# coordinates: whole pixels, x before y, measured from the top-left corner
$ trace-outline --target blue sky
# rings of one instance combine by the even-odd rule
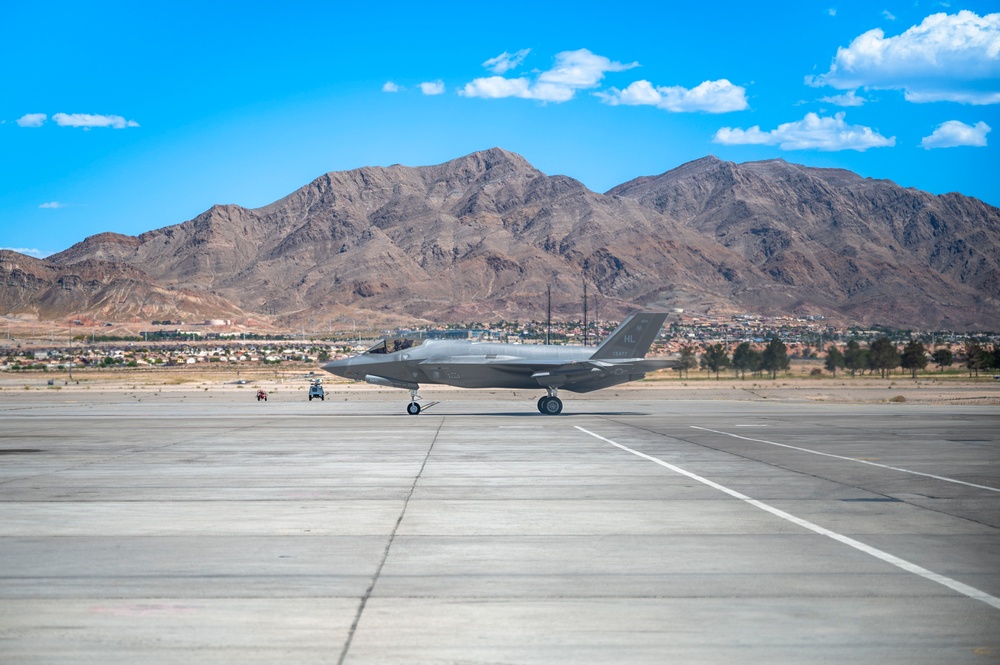
[[[956,190],[1000,207],[1000,2],[940,2],[873,2],[531,3],[379,3],[370,7],[328,2],[11,3],[0,16],[0,207],[0,246],[43,257],[105,230],[134,235],[193,218],[214,204],[267,205],[329,171],[372,166],[436,164],[496,145],[519,153],[544,173],[570,175],[599,193],[637,176],[658,174],[709,154],[736,162],[775,158],[814,166],[842,168],[938,194]]]

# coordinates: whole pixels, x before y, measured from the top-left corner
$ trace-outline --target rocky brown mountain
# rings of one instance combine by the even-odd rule
[[[772,160],[739,165],[707,157],[656,177],[636,179],[612,189],[607,195],[632,198],[736,252],[772,281],[764,291],[747,290],[736,300],[746,308],[761,311],[777,305],[785,311],[819,310],[840,312],[849,320],[921,327],[996,329],[1000,317],[1000,210],[975,199],[953,193],[937,196],[837,169],[818,169]],[[734,283],[743,284],[747,277],[733,272]]]
[[[211,294],[163,286],[138,269],[121,260],[103,260],[85,258],[67,267],[6,250],[0,250],[0,308],[7,315],[28,315],[43,320],[71,318],[92,318],[106,320],[126,320],[140,316],[144,319],[159,313],[183,313],[200,319],[241,316],[246,316],[231,303]],[[102,234],[104,242],[129,238],[113,234]]]
[[[494,148],[436,166],[368,168],[326,174],[279,201],[258,209],[218,205],[192,220],[132,237],[109,233],[93,236],[44,261],[0,252],[0,308],[5,313],[35,313],[44,318],[100,314],[107,318],[237,318],[260,315],[284,324],[322,327],[353,318],[371,322],[537,319],[544,315],[546,286],[552,285],[555,311],[578,317],[584,278],[592,294],[600,293],[601,318],[617,318],[638,306],[681,307],[694,312],[748,312],[828,315],[857,321],[932,328],[999,329],[1000,210],[959,194],[936,196],[838,170],[809,168],[777,160],[739,165],[707,157],[654,177],[638,178],[599,195],[568,176],[545,176],[518,155]]]

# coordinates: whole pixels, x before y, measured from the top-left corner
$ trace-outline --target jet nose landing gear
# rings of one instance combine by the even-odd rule
[[[418,415],[421,411],[421,407],[418,401],[420,397],[417,393],[417,389],[411,387],[410,392],[411,402],[407,405],[406,410],[409,415]]]
[[[559,415],[562,411],[563,407],[563,403],[556,395],[556,389],[552,388],[546,388],[549,394],[540,398],[537,404],[538,410],[545,415]]]

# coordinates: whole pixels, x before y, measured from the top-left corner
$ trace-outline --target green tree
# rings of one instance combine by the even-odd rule
[[[945,367],[950,367],[954,360],[953,355],[950,349],[946,347],[941,347],[934,351],[931,357],[932,361],[943,371]]]
[[[868,361],[868,365],[870,369],[879,371],[882,378],[885,378],[889,372],[899,366],[901,359],[898,351],[895,345],[885,336],[880,336],[869,345]]]
[[[970,377],[973,376],[973,371],[978,378],[980,370],[988,369],[992,363],[992,359],[986,349],[976,340],[966,340],[964,347],[965,365],[969,369]]]
[[[723,344],[719,343],[707,346],[701,357],[701,368],[715,373],[718,381],[720,371],[730,366],[731,361]]]
[[[853,378],[858,370],[863,372],[867,365],[867,351],[861,347],[857,340],[852,339],[846,345],[844,353],[845,363],[845,367],[850,373]]]
[[[774,336],[768,343],[762,354],[761,361],[761,368],[770,373],[772,379],[776,379],[777,372],[788,368],[790,364],[787,352],[787,346],[778,338]]]
[[[732,358],[732,366],[741,379],[745,378],[745,374],[747,370],[754,371],[754,352],[749,342],[743,342],[735,348]]]
[[[929,361],[926,350],[921,342],[911,339],[904,348],[901,359],[901,366],[911,371],[911,378],[915,378],[917,370],[922,370],[926,367]]]
[[[687,376],[689,369],[697,367],[698,363],[695,352],[693,347],[686,345],[680,349],[679,367],[676,368],[681,375]]]
[[[843,354],[835,345],[831,345],[827,351],[827,353],[824,366],[826,370],[832,372],[833,376],[836,377],[836,372],[838,368],[845,368],[845,358]]]

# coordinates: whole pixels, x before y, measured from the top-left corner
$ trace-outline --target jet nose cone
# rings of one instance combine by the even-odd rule
[[[347,378],[346,372],[349,367],[351,359],[349,358],[343,358],[345,359],[335,360],[330,362],[322,366],[322,369],[333,374]]]

